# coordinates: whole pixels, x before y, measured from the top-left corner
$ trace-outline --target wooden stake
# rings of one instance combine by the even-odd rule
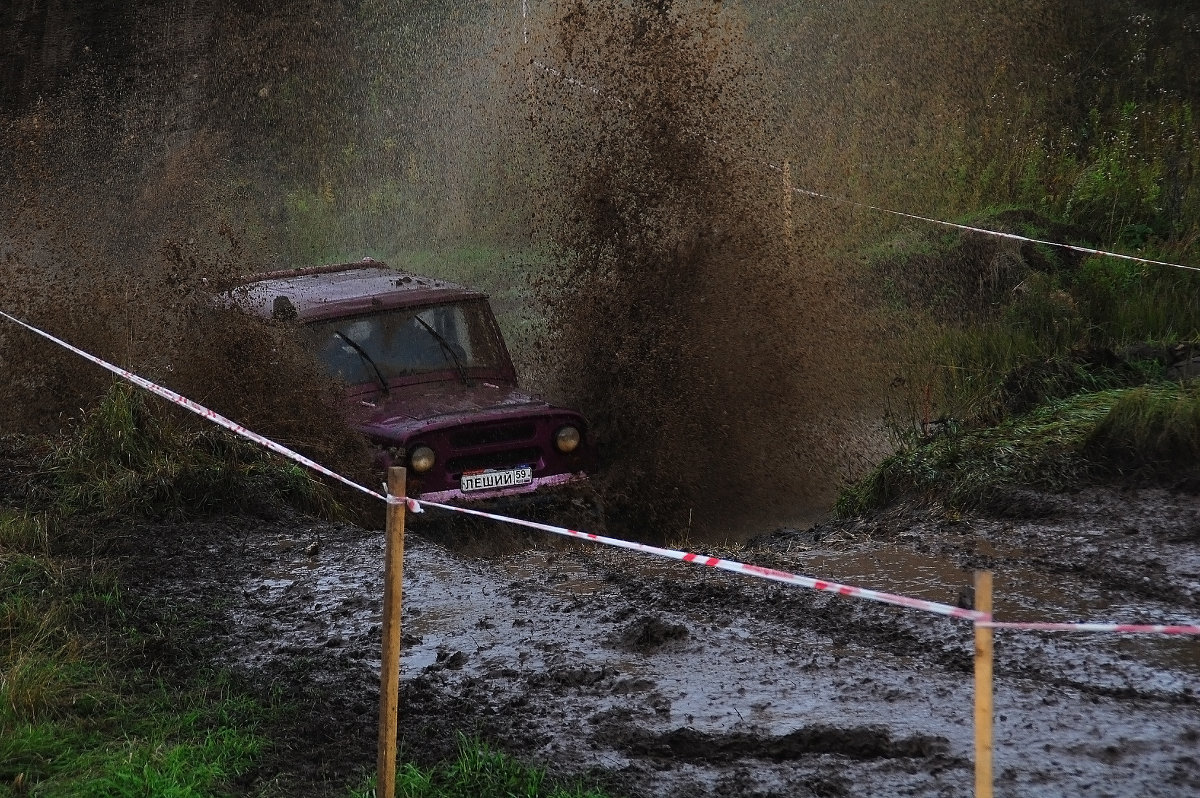
[[[405,506],[402,501],[388,504],[385,552],[385,577],[382,616],[382,638],[380,704],[376,795],[380,798],[394,798],[397,750],[398,698],[401,645],[401,623],[405,514]],[[406,494],[406,470],[402,467],[390,467],[388,471],[388,497],[403,498]]]
[[[978,621],[975,625],[975,645],[974,664],[975,686],[974,724],[975,734],[975,798],[993,798],[993,629],[979,626]],[[987,614],[987,620],[991,620],[992,606],[992,572],[979,570],[975,575],[975,596],[974,609]]]

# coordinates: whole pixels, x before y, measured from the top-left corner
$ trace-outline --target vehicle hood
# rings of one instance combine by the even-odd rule
[[[468,385],[440,381],[392,388],[388,397],[376,394],[359,403],[356,413],[356,426],[371,437],[398,440],[419,432],[460,424],[542,415],[557,409],[512,387],[488,382],[478,382]]]

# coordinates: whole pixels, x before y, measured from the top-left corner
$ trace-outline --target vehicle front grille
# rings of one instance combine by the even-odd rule
[[[468,449],[480,446],[531,440],[536,434],[536,428],[533,423],[523,422],[524,423],[479,426],[455,431],[449,436],[451,444],[455,449]]]
[[[460,474],[470,471],[493,469],[509,469],[524,465],[536,466],[540,460],[541,452],[536,446],[512,450],[451,458],[446,465],[447,471],[452,474]]]

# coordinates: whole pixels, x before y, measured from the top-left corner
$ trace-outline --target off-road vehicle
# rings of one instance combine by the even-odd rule
[[[353,425],[377,446],[379,466],[404,465],[408,470],[408,494],[433,501],[483,499],[531,492],[547,486],[585,480],[595,461],[585,419],[577,412],[546,403],[520,391],[511,357],[485,294],[446,281],[393,270],[381,262],[366,259],[359,263],[325,266],[255,275],[229,294],[237,306],[261,316],[298,322],[307,345],[332,376],[345,384]]]

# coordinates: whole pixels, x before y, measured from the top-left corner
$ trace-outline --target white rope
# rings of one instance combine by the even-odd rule
[[[1200,272],[1200,267],[1191,266],[1105,250],[1040,239],[974,226],[950,222],[935,218],[860,202],[825,194],[808,189],[793,187],[789,184],[788,188],[799,195],[816,198],[928,223],[1000,238],[1055,247],[1089,255],[1115,258],[1145,264]],[[603,92],[593,84],[566,75],[560,70],[550,66],[541,61],[533,60],[532,65],[542,71],[572,86],[589,92],[598,97],[603,96],[625,107],[631,107],[627,102]],[[763,161],[763,166],[777,172],[782,170],[777,164]],[[723,145],[711,136],[705,136],[706,140],[718,146]]]
[[[1085,254],[1122,259],[1146,264],[1170,267],[1200,272],[1200,267],[1196,267],[1109,251],[1035,238],[963,224],[955,223],[915,214],[899,211],[824,194],[810,190],[792,187],[791,191],[804,196],[818,198],[884,213],[967,231],[1013,240],[1062,248]],[[781,171],[780,166],[768,162],[767,167],[775,171]]]

